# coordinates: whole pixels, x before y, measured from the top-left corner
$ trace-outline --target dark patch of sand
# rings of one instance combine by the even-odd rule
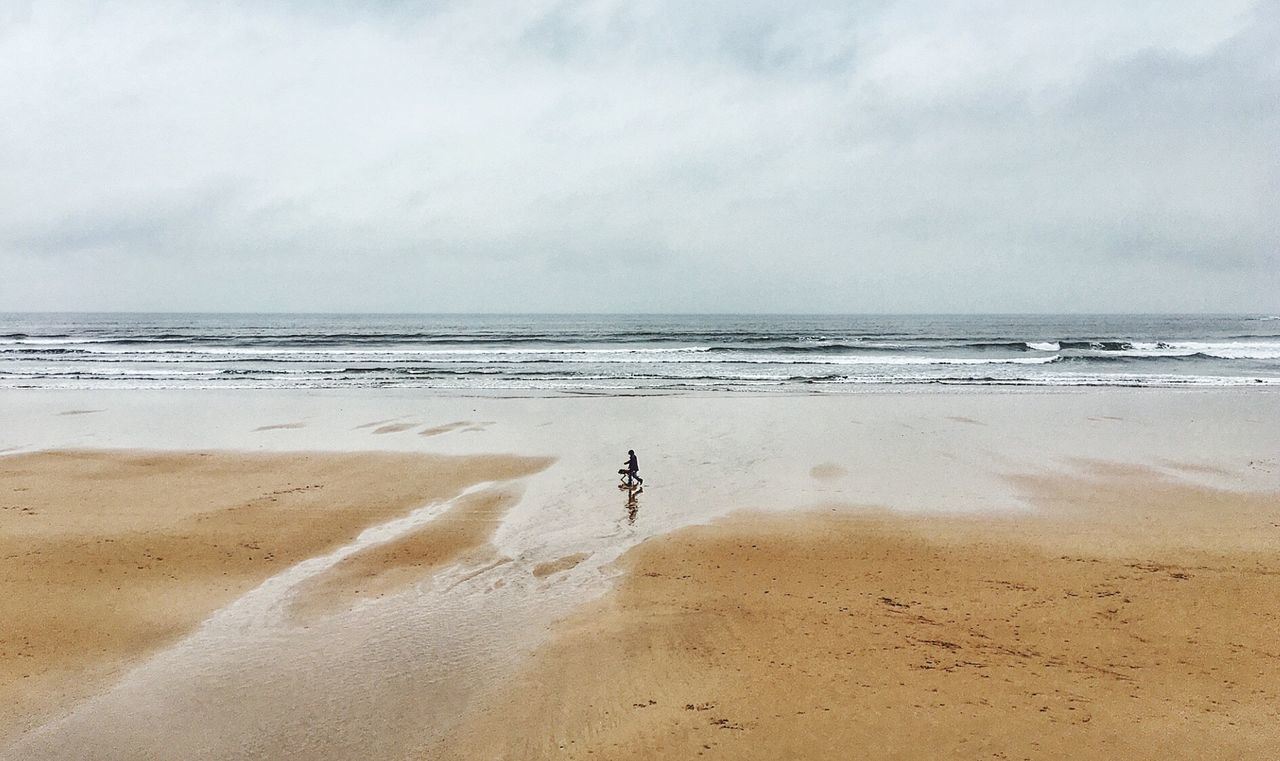
[[[420,436],[435,436],[451,432],[472,425],[471,421],[458,421],[450,423],[426,428],[420,432]]]
[[[415,422],[407,422],[405,423],[390,423],[379,427],[374,430],[372,434],[385,434],[398,433],[406,431],[415,427],[419,424]]]
[[[549,561],[536,565],[532,571],[532,575],[537,578],[542,578],[572,569],[591,556],[591,552],[582,552],[565,556],[553,561]]]
[[[299,429],[306,427],[307,424],[303,422],[295,422],[291,423],[277,424],[258,427],[253,431],[258,432],[276,430]]]
[[[847,470],[838,464],[832,463],[821,463],[811,468],[810,472],[810,476],[815,479],[822,480],[833,480],[847,475]]]

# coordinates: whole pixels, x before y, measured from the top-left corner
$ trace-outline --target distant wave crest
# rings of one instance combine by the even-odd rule
[[[136,316],[8,320],[0,333],[0,388],[271,388],[610,389],[821,389],[875,385],[1004,385],[1265,386],[1280,381],[1280,336],[1270,324],[1273,316],[1238,318],[1036,318],[880,317],[876,318],[566,317],[238,316]]]

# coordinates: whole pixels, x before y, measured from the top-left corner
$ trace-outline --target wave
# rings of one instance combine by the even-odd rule
[[[15,316],[0,328],[0,387],[93,388],[355,388],[392,387],[425,389],[552,388],[564,390],[784,388],[828,392],[843,385],[908,384],[1043,386],[1064,385],[1237,385],[1280,382],[1280,333],[1274,322],[1243,318],[1081,317],[909,318],[627,317],[521,318],[473,317],[203,316],[194,319],[134,316],[99,318]]]
[[[1125,351],[1134,349],[1134,343],[1124,340],[1066,340],[1058,342],[1061,350]]]
[[[857,333],[845,333],[838,339],[816,335],[730,331],[641,331],[497,332],[491,333],[458,331],[434,332],[381,332],[359,333],[341,332],[309,333],[253,332],[223,333],[145,332],[111,335],[83,335],[76,337],[60,334],[33,335],[24,333],[0,334],[0,339],[35,342],[58,339],[71,339],[78,343],[113,345],[188,344],[195,345],[236,346],[262,345],[279,347],[300,346],[386,345],[473,345],[484,346],[497,344],[524,345],[528,344],[573,345],[600,343],[640,344],[655,343],[702,343],[713,341],[750,345],[764,343],[787,344],[819,344],[833,340],[854,341],[862,340]],[[868,338],[879,334],[867,333]]]
[[[1280,342],[1206,342],[1185,341],[1181,342],[1167,342],[1129,343],[1127,348],[1105,350],[1099,354],[1076,354],[1071,356],[1083,357],[1176,358],[1193,358],[1227,360],[1265,360],[1280,359]]]
[[[869,354],[902,352],[903,347],[891,345],[848,343],[828,343],[824,342],[798,346],[793,344],[753,345],[749,347],[720,345],[709,347],[708,351],[715,353],[740,353],[746,351],[752,352],[788,355],[801,355],[823,353],[865,353]]]
[[[1255,359],[1259,360],[1280,359],[1280,342],[1274,341],[1252,341],[1250,342],[1170,342],[1167,347],[1174,350],[1187,350],[1220,359]]]
[[[653,330],[481,331],[461,327],[448,331],[339,331],[317,332],[253,330],[211,331],[162,330],[118,332],[91,331],[73,337],[65,333],[18,331],[0,334],[0,355],[12,351],[53,353],[61,348],[91,353],[210,354],[371,353],[581,354],[693,352],[698,351],[726,354],[764,353],[774,355],[965,353],[1188,352],[1204,352],[1223,358],[1276,358],[1279,336],[1237,334],[1218,340],[1143,340],[1121,336],[1009,337],[994,335],[907,335],[891,331],[844,331],[828,333],[728,330]]]
[[[86,352],[80,349],[56,348],[6,348],[0,350],[0,355],[6,355],[10,354],[21,355],[38,355],[51,354],[55,355],[76,354],[85,354]]]
[[[595,389],[611,392],[626,391],[659,392],[691,387],[741,393],[766,388],[820,391],[853,387],[969,386],[1038,387],[1230,388],[1261,387],[1280,389],[1280,378],[1200,375],[1092,374],[1061,374],[1027,377],[1009,377],[997,375],[854,375],[811,377],[741,377],[701,376],[634,380],[602,375],[528,376],[450,376],[420,377],[371,374],[361,376],[337,375],[328,377],[264,376],[191,377],[187,378],[85,374],[57,376],[16,375],[0,372],[0,388],[21,389],[188,389],[325,389],[406,388],[469,392],[537,390],[571,393]]]
[[[67,347],[31,348],[0,348],[0,361],[25,362],[194,364],[239,363],[290,363],[302,365],[315,363],[375,361],[384,363],[491,364],[672,364],[692,363],[771,364],[1041,364],[1057,358],[1085,360],[1158,359],[1196,359],[1260,361],[1280,360],[1280,343],[1128,343],[1129,349],[1054,350],[1052,344],[1036,342],[1007,355],[964,356],[957,354],[907,352],[885,348],[867,349],[838,346],[809,350],[790,348],[750,351],[719,347],[542,348],[446,349],[363,349],[189,348],[171,351],[131,350],[100,350]]]
[[[1116,364],[1135,364],[1169,362],[1180,362],[1200,360],[1212,360],[1216,358],[1201,353],[1163,354],[1117,353],[1113,354],[1079,355],[1060,355],[1053,358],[1053,364],[1097,364],[1101,365]]]
[[[1138,388],[1215,387],[1280,387],[1280,378],[1260,377],[1181,375],[1161,375],[1062,374],[1058,375],[1016,378],[993,376],[964,376],[885,378],[870,378],[866,376],[836,376],[812,380],[813,385],[916,385],[1040,387],[1115,387]]]

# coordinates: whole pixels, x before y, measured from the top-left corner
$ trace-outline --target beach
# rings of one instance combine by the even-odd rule
[[[1280,3],[710,3],[536,2],[0,2],[0,358],[0,761],[1280,761]]]
[[[1185,487],[1139,473],[1120,478],[1097,474],[1076,484],[1053,484],[1059,498],[1098,513],[1060,518],[909,519],[828,511],[786,516],[752,514],[681,531],[642,545],[624,557],[625,578],[611,595],[561,623],[530,666],[459,730],[414,758],[968,758],[1269,758],[1280,745],[1280,708],[1276,553],[1263,549],[1257,535],[1277,535],[1275,495],[1239,495]],[[1140,530],[1153,522],[1191,537],[1207,529],[1196,518],[1211,504],[1222,530],[1206,545],[1180,547]]]
[[[1270,391],[1199,390],[965,391],[833,395],[425,396],[411,391],[89,390],[0,392],[0,479],[6,627],[0,635],[1,758],[850,758],[1108,758],[1271,758],[1277,744],[1280,610],[1280,406]],[[639,454],[646,487],[637,496],[618,489],[616,470],[630,447]]]
[[[53,709],[93,694],[132,660],[170,644],[214,612],[281,570],[356,538],[361,529],[392,519],[425,502],[445,500],[480,482],[507,482],[545,467],[546,461],[515,458],[461,458],[376,454],[235,455],[224,453],[145,453],[126,451],[62,450],[0,459],[0,477],[8,492],[0,554],[5,567],[0,615],[6,622],[0,694],[4,694],[4,727],[22,730]],[[484,533],[458,541],[433,541],[440,558],[427,558],[422,551],[370,558],[369,576],[385,575],[397,566],[452,557],[483,542]],[[471,521],[481,532],[487,523]]]

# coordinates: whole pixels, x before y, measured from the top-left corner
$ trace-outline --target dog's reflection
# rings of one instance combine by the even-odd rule
[[[643,486],[631,486],[626,488],[627,494],[627,500],[625,506],[627,513],[629,524],[634,524],[638,513],[639,506],[638,501],[638,497],[643,491]]]

